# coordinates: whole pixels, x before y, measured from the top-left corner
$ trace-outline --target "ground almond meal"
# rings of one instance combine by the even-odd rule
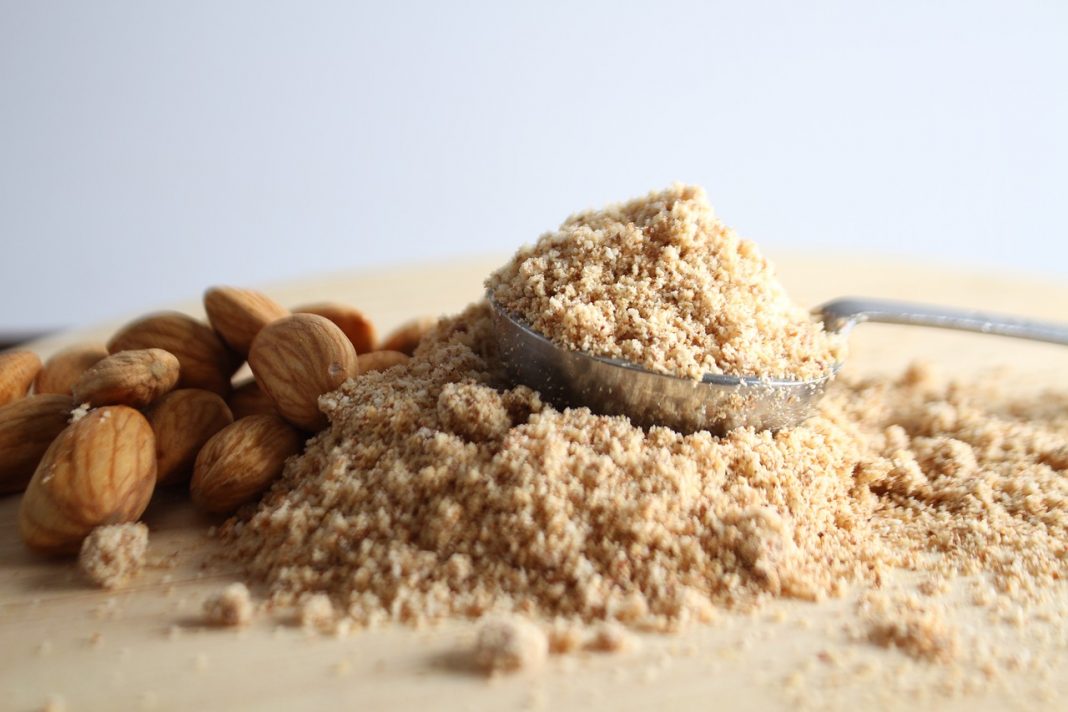
[[[214,626],[235,627],[244,626],[251,622],[254,612],[254,608],[248,588],[243,583],[233,583],[207,598],[203,605],[204,616],[207,623]]]
[[[474,648],[473,660],[479,667],[488,672],[511,672],[538,667],[544,662],[549,651],[549,646],[545,633],[531,621],[516,616],[504,618],[487,620],[479,627]]]
[[[79,567],[85,576],[96,585],[108,589],[119,588],[138,575],[144,566],[149,534],[147,526],[139,522],[96,527],[83,542],[78,559]]]
[[[626,418],[597,416],[585,409],[557,410],[526,387],[508,387],[496,372],[489,306],[478,303],[457,316],[440,321],[406,364],[360,376],[320,401],[332,425],[312,440],[260,503],[220,529],[252,577],[266,584],[272,604],[297,605],[315,593],[328,596],[336,613],[364,626],[391,620],[417,624],[450,616],[509,614],[550,621],[547,645],[554,651],[574,650],[585,638],[574,625],[614,620],[632,629],[667,630],[714,618],[717,607],[752,609],[771,596],[815,600],[842,595],[856,585],[876,587],[892,568],[922,571],[924,589],[938,593],[949,576],[980,573],[992,589],[976,589],[976,599],[1025,601],[1068,574],[1068,395],[1055,393],[1012,401],[985,385],[946,381],[915,365],[898,378],[840,379],[829,388],[816,416],[797,427],[775,433],[738,429],[722,437],[632,426]],[[935,662],[951,657],[958,643],[935,609],[894,601],[869,605],[863,638]],[[700,193],[682,187],[671,194],[690,202],[676,213],[709,223]],[[629,222],[656,221],[636,203],[617,209]],[[554,238],[561,254],[570,254],[565,232]],[[567,223],[577,226],[602,219],[587,215]],[[604,647],[624,639],[613,633]]]
[[[1023,590],[1066,574],[1068,535],[1064,447],[1068,439],[1068,397],[1057,395],[1015,403],[977,386],[941,382],[917,366],[897,379],[841,380],[832,386],[814,419],[777,433],[736,430],[723,437],[633,427],[625,418],[596,416],[584,409],[555,410],[527,388],[504,388],[493,373],[489,309],[480,304],[438,326],[407,365],[362,375],[322,401],[333,426],[313,440],[254,511],[222,528],[252,575],[267,582],[276,602],[294,602],[306,592],[325,593],[357,623],[397,620],[411,623],[504,610],[591,621],[607,619],[661,631],[713,616],[715,606],[749,607],[768,595],[815,600],[841,594],[853,583],[876,581],[889,566],[922,569],[938,575],[989,572],[1001,590]]]
[[[866,626],[866,639],[877,646],[895,648],[916,659],[932,661],[951,661],[958,654],[960,643],[956,628],[950,621],[945,606],[921,598],[914,594],[907,596],[870,593],[861,600],[861,614]]]
[[[790,300],[754,243],[740,238],[717,218],[701,187],[676,185],[667,190],[602,210],[574,215],[531,247],[524,248],[486,282],[498,303],[552,341],[566,348],[629,361],[652,370],[699,379],[706,373],[805,380],[825,375],[843,357],[841,341],[827,334],[820,323]]]

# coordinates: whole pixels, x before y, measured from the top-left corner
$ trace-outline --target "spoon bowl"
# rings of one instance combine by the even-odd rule
[[[795,426],[815,413],[818,402],[843,364],[838,363],[817,379],[799,381],[710,374],[698,380],[652,371],[628,362],[561,348],[521,321],[487,293],[492,312],[499,357],[511,381],[537,390],[549,401],[564,407],[586,407],[598,414],[627,416],[636,426],[665,426],[684,433],[706,430],[718,435],[739,427],[774,430]],[[1038,340],[1068,345],[1068,326],[999,315],[879,299],[845,298],[829,302],[814,310],[814,316],[822,320],[828,331],[846,337],[857,324],[868,321],[940,327]]]

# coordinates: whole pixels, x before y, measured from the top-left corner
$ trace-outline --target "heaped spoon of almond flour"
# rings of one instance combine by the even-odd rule
[[[599,414],[628,416],[636,425],[663,425],[685,433],[704,429],[718,434],[739,427],[776,430],[794,425],[810,416],[826,387],[843,364],[837,362],[821,376],[805,380],[788,380],[707,373],[699,380],[649,370],[622,359],[602,357],[556,345],[503,308],[490,293],[488,297],[492,306],[500,359],[512,380],[535,389],[550,401],[573,406],[585,406]],[[870,298],[841,298],[815,308],[814,317],[821,320],[826,331],[844,339],[856,325],[865,321],[946,328],[999,335],[1068,345],[1068,326],[988,313]]]

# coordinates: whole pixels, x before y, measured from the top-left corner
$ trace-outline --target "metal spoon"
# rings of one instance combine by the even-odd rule
[[[586,406],[598,414],[630,416],[631,421],[640,426],[663,425],[684,433],[706,430],[719,434],[738,427],[775,430],[798,424],[814,413],[815,405],[842,364],[837,364],[823,377],[805,381],[779,380],[708,374],[699,381],[651,371],[622,360],[607,358],[561,348],[518,320],[487,294],[492,310],[500,358],[511,380],[538,390],[548,401],[567,406]],[[987,313],[877,299],[845,298],[834,300],[816,308],[813,313],[822,320],[827,330],[846,337],[856,325],[865,321],[937,327],[1000,335],[1068,345],[1068,326]]]

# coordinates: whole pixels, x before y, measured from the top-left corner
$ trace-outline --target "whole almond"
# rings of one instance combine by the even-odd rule
[[[181,369],[178,388],[199,388],[225,395],[229,392],[231,377],[240,365],[241,359],[229,349],[211,327],[187,315],[176,312],[162,312],[146,316],[127,325],[114,335],[107,345],[111,354],[121,351],[154,348],[163,349],[171,353],[178,359]]]
[[[300,451],[304,437],[297,430],[276,415],[253,415],[234,422],[217,433],[204,445],[196,459],[190,490],[194,504],[205,511],[216,513],[227,513],[259,496],[282,472],[286,459]]]
[[[263,390],[253,378],[248,380],[236,386],[228,398],[227,403],[235,420],[257,414],[279,414],[273,400]]]
[[[0,353],[0,406],[17,400],[26,396],[37,374],[43,365],[35,353],[25,350],[15,350]]]
[[[204,296],[204,305],[210,324],[228,345],[242,355],[247,355],[252,342],[255,337],[264,326],[275,320],[289,315],[290,311],[259,291],[221,286],[208,289]]]
[[[280,414],[293,425],[312,432],[322,429],[327,423],[325,415],[318,409],[318,396],[337,389],[344,382],[358,373],[357,355],[351,343],[341,329],[324,317],[310,314],[296,314],[274,322],[263,329],[254,341],[249,356],[249,363],[257,381],[273,400]]]
[[[403,353],[396,351],[392,351],[380,350],[358,355],[358,365],[360,373],[383,370],[405,363],[409,360],[409,356]]]
[[[18,519],[22,539],[30,549],[44,553],[64,553],[76,551],[84,538],[97,526],[136,521],[147,507],[157,480],[154,437],[148,421],[137,410],[124,406],[109,406],[94,410],[65,429],[48,448],[33,475],[20,504]]]
[[[350,340],[358,354],[363,354],[374,350],[377,337],[376,329],[370,319],[357,309],[353,307],[341,304],[329,302],[322,302],[302,306],[294,309],[294,313],[306,313],[315,314],[328,319],[340,328]]]
[[[85,371],[71,389],[76,404],[88,403],[93,407],[108,405],[127,405],[138,408],[148,405],[175,387],[179,380],[179,363],[177,357],[158,347],[138,350],[122,351],[107,357]]]
[[[30,395],[0,408],[0,494],[22,491],[26,486],[47,448],[66,427],[74,405],[70,396],[54,394]]]
[[[38,373],[34,382],[34,392],[40,394],[50,393],[70,395],[74,384],[86,370],[109,355],[105,346],[94,344],[83,344],[69,347],[58,352],[49,358]]]
[[[397,351],[411,356],[423,338],[437,323],[437,319],[430,317],[422,317],[405,323],[392,332],[380,346],[380,350]]]
[[[157,466],[157,485],[168,485],[188,480],[198,453],[204,444],[214,435],[234,421],[232,415],[225,401],[216,393],[199,389],[180,389],[166,394],[149,408],[145,414],[155,434]]]

